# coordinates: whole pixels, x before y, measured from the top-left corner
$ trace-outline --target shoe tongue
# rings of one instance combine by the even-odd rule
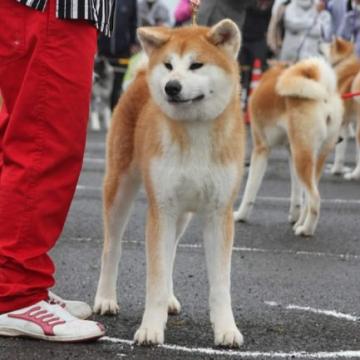
[[[61,306],[59,305],[48,301],[50,300],[47,300],[42,302],[43,307],[48,311],[52,313],[56,316],[63,320],[67,321],[71,321],[77,319],[73,316],[66,310]]]
[[[49,296],[49,298],[47,300],[48,303],[52,305],[59,305],[63,308],[65,308],[66,305],[65,302],[64,302],[53,297]]]

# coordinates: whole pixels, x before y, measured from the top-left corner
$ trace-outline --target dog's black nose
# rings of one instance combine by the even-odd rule
[[[177,95],[181,92],[182,88],[181,83],[177,80],[170,80],[172,81],[168,81],[165,86],[165,90],[166,94],[172,97],[176,96]]]

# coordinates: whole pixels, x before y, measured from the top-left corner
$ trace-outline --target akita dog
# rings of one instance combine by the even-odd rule
[[[180,312],[180,304],[173,292],[172,272],[177,243],[189,222],[192,213],[198,213],[203,221],[203,233],[208,272],[210,294],[209,298],[210,316],[215,335],[215,344],[232,347],[242,345],[243,339],[235,323],[231,306],[230,287],[230,266],[234,231],[232,208],[243,172],[245,133],[240,107],[239,72],[237,59],[241,38],[237,25],[229,20],[224,20],[211,28],[197,26],[185,28],[173,29],[155,27],[138,29],[138,37],[149,58],[148,69],[139,73],[134,81],[123,95],[115,111],[107,141],[107,161],[104,185],[104,225],[105,235],[100,278],[95,301],[95,311],[102,314],[117,312],[116,280],[120,255],[120,244],[129,216],[132,203],[141,183],[144,183],[149,205],[146,230],[147,273],[145,310],[141,325],[135,334],[135,341],[139,344],[163,344],[168,313]]]
[[[311,58],[300,62],[287,68],[283,65],[275,66],[266,72],[251,97],[249,106],[251,117],[251,125],[253,145],[249,174],[244,195],[238,211],[234,213],[235,220],[240,221],[248,220],[266,169],[270,150],[277,145],[285,145],[290,149],[291,191],[289,221],[294,224],[294,230],[296,235],[310,236],[314,234],[318,222],[320,207],[320,197],[318,189],[318,182],[320,178],[326,157],[337,142],[343,114],[342,101],[337,91],[336,82],[336,76],[333,70],[325,61],[318,58]],[[303,203],[303,191],[306,196]]]
[[[340,38],[336,38],[330,45],[329,57],[337,75],[338,81],[338,89],[341,94],[352,93],[356,93],[360,92],[360,61],[357,57],[355,51],[354,44]],[[342,174],[345,172],[344,167],[349,125],[352,122],[356,124],[357,163],[353,171],[344,174],[345,178],[349,180],[355,179],[360,180],[360,96],[345,99],[344,104],[345,112],[341,132],[342,142],[336,146],[335,157],[334,164],[331,171],[335,174]]]

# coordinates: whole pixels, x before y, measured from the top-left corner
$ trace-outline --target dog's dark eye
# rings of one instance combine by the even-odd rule
[[[173,71],[173,67],[171,63],[166,62],[165,64],[164,62],[164,65],[167,69],[171,71],[172,69]]]
[[[204,64],[202,63],[192,63],[189,68],[191,70],[196,70],[202,67],[203,67]]]

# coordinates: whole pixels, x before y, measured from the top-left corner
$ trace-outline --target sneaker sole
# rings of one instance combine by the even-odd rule
[[[94,341],[104,336],[106,333],[90,335],[86,337],[78,338],[80,337],[72,337],[52,336],[48,336],[40,334],[27,333],[23,331],[17,329],[9,328],[0,328],[0,336],[13,337],[22,337],[38,339],[47,341],[58,342],[67,342],[71,343],[82,342],[87,342]]]

